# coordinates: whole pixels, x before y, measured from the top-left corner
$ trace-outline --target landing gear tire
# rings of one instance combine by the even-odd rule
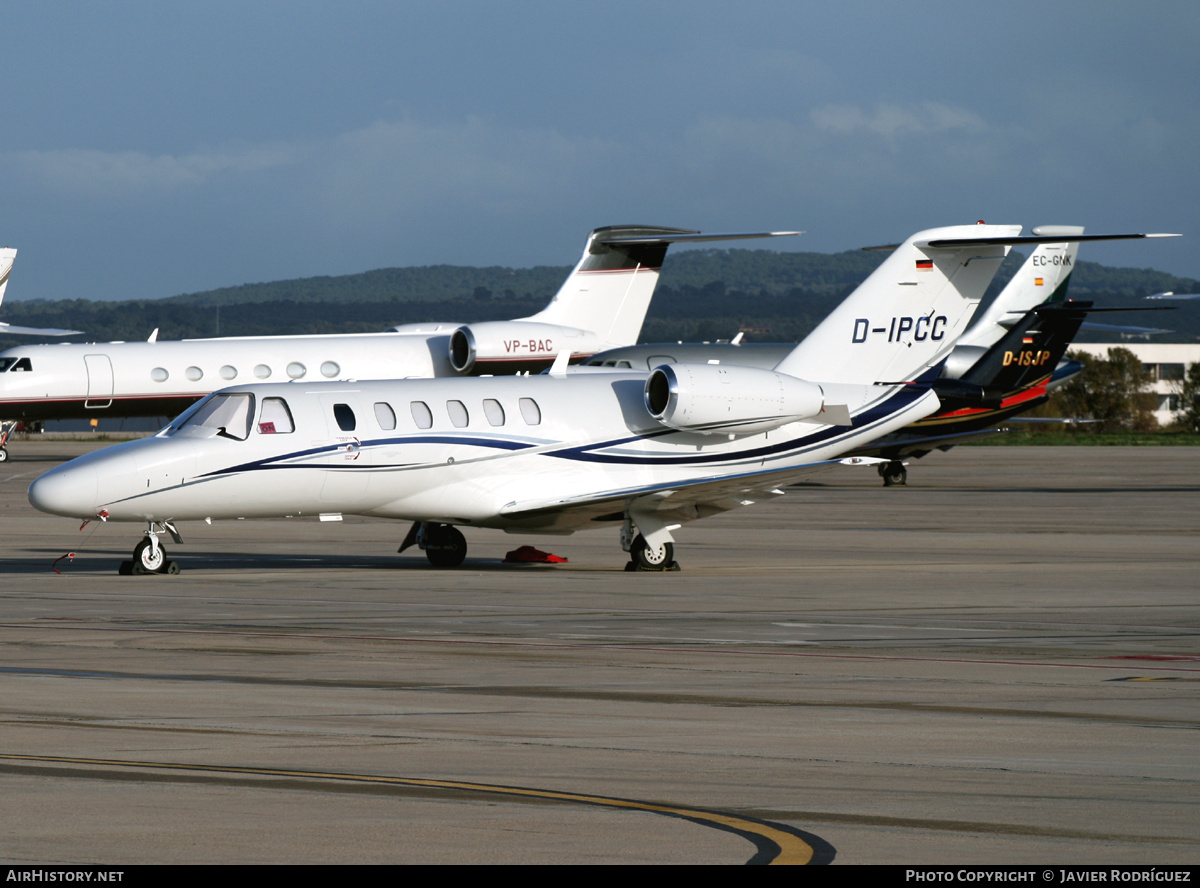
[[[883,479],[883,483],[885,487],[892,486],[906,486],[907,474],[906,468],[902,462],[898,461],[893,461],[881,466],[879,472]]]
[[[636,570],[651,571],[664,571],[677,569],[673,556],[673,543],[669,542],[663,543],[655,547],[650,546],[640,533],[634,540],[630,550],[631,562]]]
[[[440,527],[425,548],[427,558],[432,566],[442,568],[456,567],[462,564],[465,559],[467,551],[467,543],[462,533],[452,526]]]
[[[7,462],[9,455],[6,447],[0,446],[0,463]]]
[[[132,562],[132,573],[140,575],[162,572],[166,563],[165,550],[161,545],[153,549],[149,540],[144,539],[134,548]],[[179,567],[176,565],[176,574]]]

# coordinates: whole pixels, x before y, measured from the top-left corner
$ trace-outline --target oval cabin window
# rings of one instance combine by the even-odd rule
[[[536,402],[530,398],[519,398],[519,407],[522,415],[527,425],[534,426],[539,425],[541,421],[541,414],[540,409]]]
[[[410,409],[413,420],[417,427],[421,429],[428,429],[432,427],[433,421],[431,410],[425,402],[419,401],[414,401],[410,403]]]
[[[456,400],[449,400],[446,404],[448,414],[453,425],[458,428],[463,428],[469,425],[469,416],[466,408],[462,401]]]

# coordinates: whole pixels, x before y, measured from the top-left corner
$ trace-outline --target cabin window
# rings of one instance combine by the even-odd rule
[[[541,420],[541,412],[539,407],[533,399],[529,398],[521,398],[519,401],[519,407],[522,415],[527,425],[535,426],[540,424]]]
[[[176,431],[204,428],[217,430],[220,435],[238,440],[244,440],[249,436],[251,420],[254,414],[254,395],[247,393],[217,393],[200,402],[194,412],[181,417],[182,421],[175,427]]]
[[[220,368],[219,375],[226,380],[232,380],[236,378],[238,372],[236,368],[230,365],[225,365]]]
[[[292,362],[287,365],[286,372],[289,377],[293,379],[299,379],[304,377],[307,371],[305,365],[299,362]]]
[[[260,434],[287,434],[294,432],[294,423],[289,409],[284,399],[275,397],[264,398],[261,413],[259,419],[258,430]]]
[[[321,364],[320,372],[327,378],[333,378],[339,375],[341,371],[340,365],[332,361],[327,361]]]
[[[344,431],[354,431],[356,428],[356,419],[353,411],[349,405],[340,403],[333,406],[333,411],[335,419],[340,429]]]
[[[491,426],[503,426],[505,423],[505,414],[502,406],[499,401],[492,399],[485,399],[483,402],[484,413]]]
[[[422,401],[414,401],[410,403],[410,409],[413,420],[417,427],[421,429],[428,429],[432,427],[433,421],[432,412],[426,403]]]
[[[374,410],[378,425],[383,430],[394,430],[397,425],[396,415],[390,405],[385,402],[376,402],[374,405]]]
[[[456,400],[450,400],[446,402],[447,412],[453,425],[458,428],[462,428],[467,426],[469,422],[469,417],[468,412],[463,402]]]
[[[266,379],[270,377],[272,372],[270,366],[263,364],[258,364],[254,369],[254,374],[257,378]]]
[[[667,355],[655,355],[649,357],[647,360],[647,365],[648,369],[653,369],[664,364],[672,364],[677,362],[674,357]]]
[[[200,381],[203,377],[203,372],[199,367],[193,366],[189,366],[185,372],[186,378],[191,381]]]
[[[160,367],[156,367],[151,372],[151,377],[153,381],[161,383],[167,381],[169,377],[168,371],[164,368]]]
[[[31,360],[30,357],[18,357],[9,369],[9,372],[32,372]]]

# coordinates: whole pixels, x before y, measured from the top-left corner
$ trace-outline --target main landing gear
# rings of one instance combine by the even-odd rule
[[[166,549],[158,542],[158,533],[166,531],[176,543],[182,544],[182,539],[172,522],[164,522],[150,522],[147,528],[145,538],[136,545],[133,551],[132,560],[122,562],[117,573],[122,575],[175,574],[180,572],[179,563],[166,559]]]
[[[414,522],[397,552],[401,553],[413,545],[417,545],[423,551],[432,566],[442,568],[456,567],[462,564],[465,559],[467,551],[467,543],[462,533],[455,526],[428,522]]]
[[[673,542],[662,542],[657,545],[652,545],[639,533],[630,547],[630,561],[626,567],[626,571],[679,571],[680,567],[673,557]]]
[[[630,553],[630,562],[625,566],[626,571],[647,571],[656,572],[679,571],[680,567],[673,557],[674,549],[670,531],[681,526],[677,524],[668,525],[650,508],[638,508],[636,502],[627,507],[621,534],[622,548]]]
[[[882,477],[884,486],[906,486],[907,474],[906,468],[903,462],[899,460],[893,460],[886,463],[880,463],[878,467],[878,473]]]

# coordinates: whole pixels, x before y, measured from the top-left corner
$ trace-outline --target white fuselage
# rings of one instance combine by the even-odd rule
[[[451,324],[444,333],[377,333],[369,334],[223,338],[219,339],[15,347],[0,354],[0,363],[12,359],[0,374],[0,419],[57,419],[112,415],[172,416],[214,390],[243,382],[268,381],[426,377],[453,374],[447,353]]]
[[[29,496],[38,509],[65,515],[123,521],[161,521],[347,513],[452,524],[561,533],[620,519],[626,502],[642,488],[814,466],[936,410],[937,397],[927,391],[901,387],[825,386],[827,396],[850,406],[854,427],[796,421],[766,432],[736,436],[671,430],[650,416],[644,402],[645,373],[554,376],[237,386],[218,394],[243,393],[253,397],[253,410],[230,436],[211,426],[190,424],[188,413],[155,437],[107,448],[53,470],[35,482]],[[279,416],[281,398],[290,417],[285,424],[263,418]],[[604,500],[607,491],[621,492],[611,503]]]

